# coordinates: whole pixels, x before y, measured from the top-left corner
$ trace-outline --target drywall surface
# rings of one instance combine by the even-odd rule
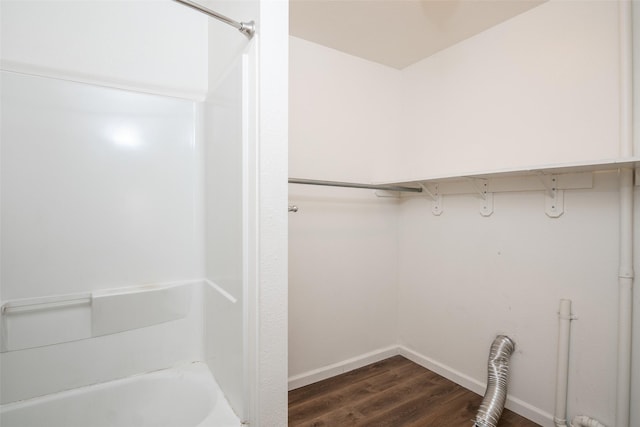
[[[395,343],[396,325],[396,228],[397,200],[376,197],[374,191],[320,187],[289,184],[289,203],[299,206],[299,212],[289,214],[289,304],[290,316],[289,339],[289,377],[299,377],[342,361],[387,347]],[[393,142],[398,130],[399,71],[299,39],[290,36],[290,128],[289,177],[342,181],[371,182],[375,176],[391,171],[395,149]]]
[[[174,2],[148,1],[34,1],[8,0],[1,3],[1,36],[2,68],[40,75],[56,76],[62,78],[191,98],[201,97],[207,88],[207,17]]]
[[[370,182],[376,180],[392,179],[398,151],[402,146],[399,136],[402,126],[399,122],[400,96],[400,71],[358,58],[294,37],[290,37],[291,62],[289,83],[291,108],[289,117],[290,145],[289,168],[291,177],[341,181]]]
[[[287,278],[287,213],[285,208],[287,197],[288,122],[289,118],[288,87],[289,53],[287,48],[288,40],[288,3],[277,0],[261,0],[259,4],[257,46],[253,45],[253,68],[258,73],[254,81],[256,86],[252,88],[257,106],[250,121],[249,131],[258,138],[250,141],[252,149],[249,161],[251,165],[248,178],[251,183],[249,194],[250,250],[248,256],[249,266],[248,270],[255,285],[249,287],[252,294],[250,300],[256,305],[249,307],[250,322],[256,328],[250,336],[250,346],[256,346],[257,350],[248,352],[256,357],[250,361],[252,379],[250,396],[254,407],[251,424],[265,426],[281,426],[287,424],[287,330],[288,312],[287,297],[288,293]]]
[[[593,189],[566,191],[564,215],[553,220],[545,215],[542,192],[496,193],[492,217],[479,216],[479,198],[472,195],[444,196],[444,214],[434,217],[428,197],[403,197],[397,209],[358,193],[333,188],[318,190],[290,184],[290,201],[301,209],[290,217],[290,376],[295,376],[361,355],[373,348],[338,341],[342,338],[365,342],[361,335],[378,327],[350,329],[344,291],[360,286],[356,308],[374,304],[397,285],[397,337],[399,345],[448,376],[481,393],[486,379],[486,360],[491,342],[497,333],[505,333],[517,340],[510,389],[513,404],[544,425],[552,425],[559,299],[572,298],[574,311],[568,415],[587,413],[608,425],[614,422],[615,395],[618,250],[618,185],[616,173],[597,173]],[[616,2],[574,2],[550,1],[398,73],[302,40],[291,38],[290,175],[308,178],[359,181],[402,181],[428,176],[613,158],[619,156],[618,8]],[[381,263],[349,264],[347,258],[361,259],[396,244],[397,277]],[[397,224],[398,241],[392,244],[393,229],[382,233],[384,221]],[[370,288],[371,275],[391,280],[387,286]],[[640,393],[637,365],[633,373],[633,397]],[[314,339],[327,336],[336,343],[318,348]],[[632,426],[640,422],[639,408],[632,408]],[[636,317],[634,336],[637,350],[640,323]],[[345,277],[350,286],[333,286]],[[375,243],[366,233],[380,232]],[[634,305],[638,311],[640,299],[636,293]]]
[[[443,174],[469,174],[473,172],[568,162],[615,158],[619,155],[619,94],[618,7],[615,1],[584,1],[572,2],[552,0],[409,67],[403,71],[404,94],[402,120],[407,132],[400,147],[401,161],[397,166],[396,179],[400,181]]]
[[[494,214],[490,217],[481,217],[477,212],[478,199],[472,196],[446,196],[443,203],[445,211],[440,217],[431,215],[429,202],[419,198],[403,199],[399,220],[399,343],[446,367],[451,372],[461,372],[480,384],[486,382],[486,359],[491,341],[498,334],[507,334],[516,341],[516,351],[512,359],[509,394],[546,413],[553,413],[559,299],[565,298],[573,300],[573,311],[577,318],[572,324],[570,375],[568,415],[587,414],[597,418],[607,425],[613,425],[615,401],[617,302],[618,205],[617,173],[596,174],[594,189],[590,190],[574,190],[565,192],[565,212],[561,218],[551,219],[544,214],[544,196],[539,192],[494,194]]]
[[[397,296],[396,281],[397,231],[396,227],[397,201],[377,198],[371,190],[305,187],[290,185],[289,200],[299,207],[299,211],[289,216],[289,306],[290,316],[289,339],[289,376],[293,377],[393,345],[396,340],[396,314]]]

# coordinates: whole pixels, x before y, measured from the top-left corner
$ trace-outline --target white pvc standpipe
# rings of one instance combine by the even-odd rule
[[[616,427],[629,427],[630,423],[631,360],[632,342],[632,290],[634,273],[633,267],[633,170],[628,168],[620,170],[620,258],[619,281],[618,326],[618,346],[616,404]]]
[[[558,346],[556,378],[556,398],[554,416],[554,423],[556,427],[606,427],[596,419],[582,415],[575,416],[570,424],[567,423],[567,407],[568,385],[570,346],[570,337],[571,321],[576,318],[571,314],[571,300],[565,299],[560,300],[559,315],[559,323]]]
[[[632,290],[634,277],[633,260],[633,168],[620,169],[619,200],[620,217],[619,234],[619,276],[618,337],[618,348],[616,388],[616,427],[630,427],[631,358],[632,344]],[[620,47],[620,157],[628,158],[633,156],[633,67],[632,2],[628,0],[619,0]]]
[[[557,427],[566,427],[567,423],[567,399],[568,383],[569,361],[571,317],[571,300],[565,299],[560,300],[559,317],[559,326],[557,356],[556,381],[556,396],[554,416],[554,422]]]

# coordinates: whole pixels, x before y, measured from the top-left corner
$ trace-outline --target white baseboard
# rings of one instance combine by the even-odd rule
[[[416,363],[478,394],[484,395],[486,388],[486,383],[481,382],[450,367],[404,346],[391,346],[386,348],[380,349],[327,366],[290,377],[288,381],[289,391],[298,388],[338,375],[399,354]],[[545,427],[554,427],[553,415],[512,396],[508,396],[505,407],[522,416]]]
[[[309,371],[288,378],[288,389],[291,390],[305,386],[337,375],[354,370],[372,363],[397,355],[399,348],[395,346],[380,349],[352,358],[314,370]]]
[[[398,353],[410,360],[452,381],[480,395],[484,395],[487,385],[450,367],[403,346],[398,346]],[[520,415],[545,427],[554,427],[553,415],[544,411],[517,398],[508,395],[505,407],[508,409]]]

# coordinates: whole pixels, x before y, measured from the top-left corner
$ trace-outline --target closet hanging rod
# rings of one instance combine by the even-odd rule
[[[197,3],[190,0],[173,0],[179,3],[196,10],[216,19],[225,23],[237,29],[248,38],[251,39],[255,32],[255,21],[243,22],[239,22],[227,17],[212,10]]]
[[[289,178],[288,181],[291,184],[298,184],[311,185],[326,186],[341,187],[365,189],[381,190],[403,192],[421,193],[422,189],[420,188],[388,185],[380,185],[366,184],[343,182],[331,181],[315,180],[307,179]]]

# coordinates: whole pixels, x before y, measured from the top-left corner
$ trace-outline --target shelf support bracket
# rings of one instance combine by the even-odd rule
[[[488,180],[473,178],[468,178],[472,183],[477,192],[481,199],[480,210],[480,214],[485,217],[491,216],[494,212],[493,203],[493,193],[488,191]]]
[[[545,196],[545,213],[551,218],[557,218],[561,216],[564,212],[564,190],[554,189],[551,195],[547,194]]]
[[[485,217],[491,216],[492,215],[494,210],[493,203],[493,199],[494,194],[492,193],[485,193],[484,198],[481,199],[480,214]]]
[[[439,192],[438,186],[437,182],[434,186],[434,191],[430,190],[425,184],[419,183],[420,187],[422,188],[422,192],[428,196],[433,201],[432,207],[432,211],[433,215],[437,216],[441,215],[443,210],[442,207],[442,196]]]
[[[553,193],[557,190],[557,175],[546,175],[542,173],[537,174],[539,180],[545,188],[547,193],[549,197],[553,197]]]
[[[470,178],[466,178],[471,181],[476,191],[482,199],[486,199],[487,193],[488,195],[488,181],[486,180],[468,177]]]
[[[550,175],[548,181],[541,176],[540,179],[547,190],[545,193],[545,212],[548,217],[553,218],[559,218],[564,212],[564,190],[558,189],[558,179],[556,175]]]

